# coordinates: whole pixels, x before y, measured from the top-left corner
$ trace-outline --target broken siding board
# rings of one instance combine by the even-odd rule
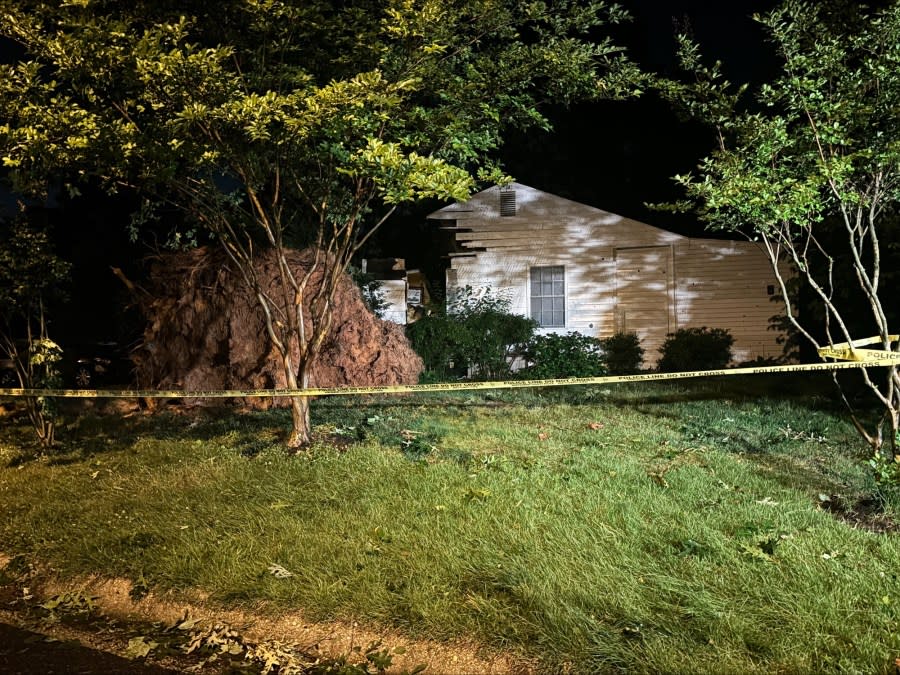
[[[533,251],[546,251],[545,255],[551,254],[562,255],[569,257],[591,253],[594,247],[581,241],[574,241],[562,239],[557,239],[547,242],[532,238],[530,239],[512,240],[494,245],[482,240],[474,240],[464,243],[465,248],[473,248],[484,249],[489,252],[517,247]]]
[[[466,249],[467,254],[493,253],[523,256],[535,253],[536,247],[534,243],[528,244],[522,243],[514,246],[494,247],[478,249],[474,248],[470,249]],[[572,255],[573,246],[568,245],[559,247],[543,246],[539,247],[543,258],[549,259]],[[587,251],[584,256],[579,256],[576,260],[582,265],[585,257],[590,256],[590,251]]]
[[[526,236],[549,231],[565,231],[566,234],[573,234],[575,230],[560,225],[542,224],[529,227],[502,227],[493,225],[485,227],[471,226],[458,230],[455,236],[466,236],[470,235],[477,236],[481,235],[487,238],[496,238],[499,236],[505,236],[517,234],[520,236]]]

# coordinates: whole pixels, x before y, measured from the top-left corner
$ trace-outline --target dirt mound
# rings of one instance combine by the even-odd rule
[[[285,379],[276,350],[269,345],[263,312],[237,269],[222,250],[204,248],[163,256],[151,266],[149,294],[141,304],[147,320],[143,347],[134,353],[137,381],[141,388],[197,390],[285,388]],[[339,281],[333,300],[334,313],[331,328],[311,369],[310,386],[356,386],[415,383],[424,366],[410,346],[401,326],[376,318],[365,305],[358,288],[346,273]],[[265,293],[276,298],[282,289],[275,255],[270,251],[258,255],[255,270]],[[315,254],[310,250],[288,252],[288,261],[298,278],[311,266]],[[323,277],[321,266],[313,274],[306,296],[311,297]],[[273,398],[246,399],[249,405],[265,407],[273,403]]]

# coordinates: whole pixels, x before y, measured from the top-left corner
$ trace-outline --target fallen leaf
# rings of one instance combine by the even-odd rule
[[[148,641],[145,636],[138,636],[129,640],[128,645],[125,651],[126,656],[133,659],[146,657],[150,652],[158,646],[158,643],[152,641]]]
[[[282,566],[273,562],[268,568],[268,570],[271,574],[277,578],[288,578],[294,576],[294,574]]]
[[[604,428],[606,426],[602,423],[598,422],[592,422],[588,424],[588,428],[592,430],[599,430]]]

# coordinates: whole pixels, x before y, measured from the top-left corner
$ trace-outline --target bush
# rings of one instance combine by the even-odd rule
[[[489,288],[477,297],[472,288],[468,286],[462,289],[458,289],[446,308],[433,308],[432,313],[407,326],[407,335],[414,349],[424,361],[426,371],[424,378],[433,381],[441,381],[458,374],[465,374],[469,367],[479,379],[495,379],[508,376],[510,372],[509,358],[532,338],[536,324],[532,319],[509,313],[509,299],[491,293]]]
[[[659,351],[663,355],[658,364],[659,372],[675,372],[720,369],[725,367],[732,359],[732,347],[734,340],[727,329],[701,327],[681,329],[669,335]]]
[[[601,340],[601,344],[604,354],[604,358],[608,371],[612,375],[620,375],[638,373],[643,362],[644,350],[641,346],[639,337],[634,333],[624,333],[620,332]]]
[[[524,356],[532,365],[520,371],[520,375],[535,379],[569,377],[585,377],[600,376],[607,374],[600,340],[576,332],[561,335],[555,333],[534,336],[526,346]]]

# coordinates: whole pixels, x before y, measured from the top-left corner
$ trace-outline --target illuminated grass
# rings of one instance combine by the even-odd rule
[[[715,673],[840,671],[889,672],[900,653],[900,546],[897,533],[878,534],[848,523],[822,506],[878,503],[884,524],[897,517],[897,494],[877,488],[864,469],[864,453],[848,423],[808,398],[748,398],[738,389],[707,383],[692,387],[634,386],[610,390],[417,397],[371,401],[318,401],[314,409],[318,431],[342,442],[316,447],[309,458],[287,458],[277,444],[288,418],[282,413],[222,416],[164,416],[127,420],[84,418],[66,433],[73,449],[48,460],[30,461],[20,448],[21,430],[9,427],[0,436],[1,551],[26,554],[71,575],[88,572],[144,579],[156,589],[202,588],[217,602],[295,607],[318,619],[344,618],[403,628],[414,636],[441,638],[472,636],[486,644],[538,657],[548,671]],[[268,571],[275,563],[294,574],[280,579]]]

